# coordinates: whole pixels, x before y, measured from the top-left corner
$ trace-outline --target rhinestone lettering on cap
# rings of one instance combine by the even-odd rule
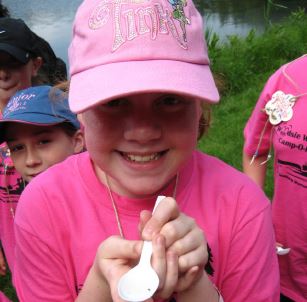
[[[140,7],[140,4],[145,4],[149,2],[148,0],[102,0],[99,4],[93,11],[89,19],[88,24],[89,28],[93,30],[97,30],[103,27],[108,22],[113,22],[114,35],[112,48],[112,53],[118,49],[125,43],[133,40],[139,36],[146,35],[150,35],[151,40],[156,40],[159,34],[167,35],[170,33],[180,47],[187,50],[187,40],[186,25],[190,25],[190,19],[185,15],[184,8],[187,4],[186,0],[171,0],[165,1],[168,5],[163,5],[159,2],[154,3],[152,6]],[[179,26],[176,26],[174,21],[179,22]],[[169,4],[171,5],[172,12],[169,11]],[[136,7],[131,9],[131,5]],[[125,7],[129,4],[129,8]]]

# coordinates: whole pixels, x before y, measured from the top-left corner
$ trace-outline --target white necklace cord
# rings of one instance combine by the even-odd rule
[[[118,211],[112,194],[110,187],[108,178],[106,172],[105,174],[105,178],[108,191],[110,199],[111,199],[112,204],[116,219],[119,232],[121,237],[124,238],[123,232],[121,224],[119,217]]]

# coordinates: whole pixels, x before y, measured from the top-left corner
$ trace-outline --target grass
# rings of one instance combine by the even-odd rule
[[[212,31],[206,31],[212,70],[216,78],[221,94],[220,104],[212,106],[213,112],[212,125],[208,133],[199,143],[199,148],[205,152],[216,156],[233,166],[241,170],[243,139],[243,130],[246,122],[252,111],[260,93],[268,77],[281,65],[307,52],[307,14],[300,9],[283,22],[269,27],[262,35],[257,36],[252,30],[247,37],[230,36],[227,43],[219,45],[219,37]],[[18,301],[10,282],[10,274],[0,278],[0,289],[14,302]],[[264,189],[270,198],[273,192],[272,165],[271,160],[268,171],[268,180]]]
[[[9,271],[5,276],[0,276],[0,291],[4,292],[4,293],[10,300],[14,302],[18,302],[18,300],[16,294],[16,293],[13,287],[12,288],[11,275]]]

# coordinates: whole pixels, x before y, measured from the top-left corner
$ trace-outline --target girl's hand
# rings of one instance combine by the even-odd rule
[[[107,284],[113,302],[122,302],[118,294],[118,287],[119,279],[139,262],[143,243],[142,241],[130,241],[117,236],[111,236],[102,243],[99,248],[96,257],[94,265],[94,269],[99,277],[97,278],[96,283],[103,283]],[[153,252],[151,262],[154,269],[157,273],[159,278],[159,287],[155,296],[162,298],[169,298],[175,290],[175,288],[178,282],[178,257],[171,251],[166,253],[165,239],[160,233],[152,237]],[[145,302],[153,302],[153,299],[149,299]]]
[[[141,230],[143,240],[151,240],[154,235],[159,233],[165,238],[166,254],[170,253],[178,257],[178,280],[175,291],[183,291],[190,287],[201,275],[208,258],[207,244],[202,230],[197,225],[193,219],[180,212],[176,201],[172,198],[168,197],[160,203],[153,214],[147,211],[142,211],[140,219],[140,232]]]
[[[98,249],[95,260],[94,265],[97,273],[104,282],[108,284],[111,294],[113,302],[119,302],[123,301],[118,294],[117,287],[119,280],[123,274],[129,270],[136,265],[140,257],[142,246],[142,241],[134,241],[126,240],[118,236],[111,236],[102,242]]]
[[[138,261],[142,246],[142,241],[129,241],[117,236],[111,236],[105,240],[99,245],[94,262],[87,276],[81,291],[80,292],[76,301],[81,302],[103,301],[108,302],[124,302],[118,295],[117,285],[121,276],[131,268]]]

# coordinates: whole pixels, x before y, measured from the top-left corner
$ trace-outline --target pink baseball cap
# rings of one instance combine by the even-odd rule
[[[69,61],[71,78],[69,96],[69,103],[73,112],[81,112],[98,104],[106,102],[112,99],[138,93],[172,93],[194,97],[212,103],[218,102],[219,95],[210,70],[202,18],[191,0],[85,0],[80,6],[76,14],[73,30],[73,37],[69,49]]]

